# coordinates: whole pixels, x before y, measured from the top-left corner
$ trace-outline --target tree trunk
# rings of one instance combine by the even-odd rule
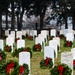
[[[43,28],[43,16],[44,16],[41,12],[40,17],[40,30],[44,29]]]
[[[72,11],[72,26],[73,24],[72,29],[75,30],[75,13],[74,6],[73,4],[71,9]]]
[[[44,20],[46,9],[46,8],[47,7],[44,7],[43,12],[41,8],[40,15],[40,30],[44,29],[43,28]]]
[[[0,39],[2,36],[2,13],[0,11]]]
[[[14,30],[15,28],[15,22],[14,24],[15,20],[14,11],[14,2],[12,2],[12,14],[11,25],[11,30]]]
[[[17,13],[17,29],[20,30],[19,25],[19,15]]]
[[[75,19],[74,12],[72,18],[73,24],[72,28],[73,27],[72,29],[75,30]]]
[[[23,18],[22,20],[24,12],[24,8],[23,8],[21,13],[20,16],[20,20],[19,25],[21,31],[22,28],[22,22]]]
[[[67,14],[65,14],[65,29],[68,29],[67,18]]]
[[[6,10],[6,31],[8,28],[8,12]]]
[[[36,31],[38,28],[38,23],[36,21],[35,26]]]

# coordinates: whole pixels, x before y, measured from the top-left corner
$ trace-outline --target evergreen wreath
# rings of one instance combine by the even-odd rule
[[[73,61],[73,69],[75,69],[75,58]]]
[[[6,62],[6,55],[1,49],[0,52],[0,73],[3,69],[3,66]]]
[[[28,40],[33,40],[33,36],[28,36]]]
[[[18,63],[14,61],[10,60],[10,61],[3,65],[2,68],[3,68],[0,72],[2,75],[17,75],[15,71],[15,74],[13,74],[16,69],[17,69]]]
[[[24,47],[17,49],[15,49],[15,50],[12,54],[13,57],[19,57],[19,53],[22,52],[30,52],[30,57],[32,57],[32,52],[30,47],[22,48]]]
[[[13,75],[27,75],[29,74],[29,68],[27,64],[23,64],[22,66],[19,65],[16,69],[15,71],[14,69]],[[17,74],[15,74],[15,73],[16,73]]]
[[[55,37],[53,36],[51,36],[50,35],[49,40],[51,40]]]
[[[44,69],[47,68],[52,68],[53,65],[52,58],[47,58],[42,60],[41,59],[40,66],[40,67]]]
[[[69,67],[65,64],[61,64],[57,66],[53,66],[55,67],[50,70],[51,74],[52,75],[71,75],[72,71],[70,67]]]
[[[0,72],[1,75],[28,75],[29,73],[29,68],[27,64],[23,64],[21,67],[17,62],[11,60],[2,66],[2,70]]]
[[[17,43],[17,41],[21,38],[15,38],[15,42]]]
[[[35,52],[41,51],[41,47],[42,48],[40,44],[38,43],[39,44],[35,44],[32,48],[33,51],[37,51]]]
[[[25,35],[22,35],[22,39],[25,39]]]
[[[10,47],[12,46],[6,45],[4,51],[9,52],[11,52],[12,48]]]
[[[5,62],[6,60],[6,55],[1,49],[0,51],[0,64]]]
[[[64,44],[65,47],[72,47],[73,43],[70,41],[65,41]]]
[[[60,39],[64,39],[66,37],[62,34],[58,36]]]

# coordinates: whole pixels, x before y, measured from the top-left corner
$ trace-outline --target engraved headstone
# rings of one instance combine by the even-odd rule
[[[35,40],[35,44],[36,44],[40,43],[42,47],[44,45],[45,46],[44,38],[42,37],[36,37]]]
[[[57,41],[57,44],[60,48],[60,38],[59,37],[55,37],[52,39]]]
[[[73,55],[73,61],[75,58],[75,48],[72,48],[71,51]]]
[[[18,40],[17,43],[17,49],[23,47],[24,49],[25,45],[25,40]]]
[[[6,40],[6,45],[11,46],[12,50],[13,53],[13,43],[14,45],[13,41],[13,37],[7,37]]]
[[[50,36],[55,36],[56,38],[56,30],[55,29],[51,29],[50,34]]]
[[[67,64],[72,70],[72,75],[73,75],[73,57],[72,52],[62,52],[61,55],[61,63]]]
[[[52,58],[53,63],[54,65],[54,49],[48,46],[45,46],[44,49],[44,58],[45,60],[47,56],[48,57]]]
[[[22,31],[17,31],[16,34],[16,38],[18,38],[22,39]]]
[[[66,40],[68,41],[72,41],[73,43],[74,39],[74,34],[72,33],[67,33],[66,36]]]
[[[30,53],[28,52],[20,52],[19,55],[19,65],[28,64],[29,68],[30,71]],[[29,73],[28,75],[30,75]]]
[[[0,49],[3,50],[4,48],[4,44],[3,40],[0,39]]]
[[[49,46],[53,48],[55,52],[55,56],[57,59],[58,54],[57,45],[57,41],[55,40],[50,40],[49,42]]]
[[[8,36],[9,34],[9,30],[5,30],[5,36]]]

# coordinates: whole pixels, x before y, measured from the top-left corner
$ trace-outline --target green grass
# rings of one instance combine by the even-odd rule
[[[50,75],[50,69],[41,69],[39,64],[42,58],[43,60],[44,56],[44,52],[43,51],[44,51],[42,47],[42,51],[43,52],[32,52],[32,58],[30,59],[31,71],[31,75]],[[64,41],[62,39],[60,43],[61,44],[60,47],[60,52],[58,52],[58,58],[56,59],[55,57],[55,65],[60,64],[60,63],[61,59],[60,61],[61,57],[61,52],[70,51],[71,51],[71,48],[69,47],[65,48],[67,47],[63,47]],[[7,56],[7,60],[6,58],[7,61],[12,60],[14,60],[18,62],[19,60],[19,59],[15,57],[13,58],[11,54],[11,53],[6,52]],[[32,49],[33,44],[34,46],[34,41],[30,41],[26,39],[25,40],[26,47],[30,47]],[[75,44],[73,43],[74,48],[75,46]],[[47,42],[46,47],[48,44]],[[74,41],[75,43],[75,40]],[[16,45],[15,44],[15,46],[16,46]],[[14,49],[15,49],[15,48],[14,47]]]

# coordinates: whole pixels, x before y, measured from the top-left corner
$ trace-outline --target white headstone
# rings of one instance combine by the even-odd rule
[[[17,31],[16,34],[16,38],[18,38],[22,39],[22,31]]]
[[[19,55],[19,65],[28,64],[29,68],[30,71],[30,53],[28,52],[20,52]]]
[[[25,40],[18,40],[17,43],[17,49],[23,47],[24,49],[25,45]]]
[[[9,30],[5,30],[5,36],[8,36],[9,34]]]
[[[26,34],[30,35],[29,34],[29,29],[26,29]]]
[[[68,29],[68,33],[73,33],[74,35],[74,30],[70,29]]]
[[[22,30],[22,35],[26,36],[26,30]]]
[[[52,58],[53,63],[54,65],[54,49],[48,46],[45,46],[44,49],[44,58],[45,60],[47,56],[48,57]]]
[[[55,37],[52,39],[57,41],[57,44],[60,48],[60,38],[59,37]]]
[[[63,34],[64,34],[64,30],[60,30],[60,35]]]
[[[40,37],[36,37],[35,40],[35,44],[36,44],[40,43],[41,45],[42,47],[44,43],[44,47],[45,45],[44,38]]]
[[[30,30],[29,32],[29,36],[34,36],[34,34],[33,30]]]
[[[56,30],[55,29],[51,29],[50,34],[51,36],[55,36],[56,38]]]
[[[0,49],[3,50],[4,50],[4,41],[0,39]]]
[[[73,61],[75,58],[75,48],[72,48],[71,51],[73,55]]]
[[[61,55],[61,63],[67,64],[72,70],[72,75],[73,75],[73,57],[72,52],[62,52]]]
[[[15,41],[15,35],[14,34],[11,34],[7,36],[13,38],[13,44]]]
[[[45,30],[41,30],[41,34],[48,36],[49,36],[49,31]]]
[[[68,29],[64,29],[64,35],[65,37],[68,32]]]
[[[50,40],[49,42],[49,46],[53,48],[55,52],[56,57],[57,59],[58,54],[57,45],[57,41],[55,40]]]
[[[45,43],[45,39],[47,44],[47,36],[43,34],[39,34],[38,37],[42,37],[42,40],[43,38]]]
[[[75,35],[75,30],[73,32]]]
[[[34,34],[34,36],[37,36],[37,30],[33,30]]]
[[[11,31],[10,33],[15,35],[15,31]]]
[[[73,43],[74,39],[74,34],[72,33],[67,33],[66,36],[66,40],[68,41],[72,41]]]
[[[11,46],[12,50],[13,53],[13,46],[14,42],[13,44],[13,38],[12,37],[8,37],[7,39],[6,37],[6,45]]]

